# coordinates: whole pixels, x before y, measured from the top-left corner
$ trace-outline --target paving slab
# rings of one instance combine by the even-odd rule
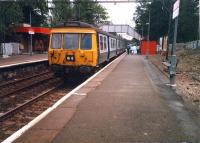
[[[184,104],[174,91],[165,85],[167,81],[166,79],[162,79],[162,76],[145,60],[143,56],[138,56],[128,55],[120,61],[114,63],[108,68],[76,92],[51,113],[14,142],[17,143],[98,143],[111,143],[156,142],[168,142],[172,143],[181,142],[196,142],[200,141],[199,130],[198,124],[195,123],[190,113],[185,109]]]
[[[193,136],[185,131],[184,127],[185,123],[181,124],[180,118],[177,118],[177,112],[169,107],[168,101],[164,100],[162,94],[156,86],[152,78],[149,74],[155,74],[146,67],[144,57],[140,56],[126,56],[118,65],[95,89],[88,93],[86,98],[77,106],[76,112],[69,122],[65,126],[54,139],[52,143],[100,143],[104,142],[108,143],[151,142],[189,142],[193,141]],[[165,90],[166,94],[173,94],[170,92]]]

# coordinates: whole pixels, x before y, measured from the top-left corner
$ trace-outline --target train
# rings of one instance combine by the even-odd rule
[[[118,56],[124,52],[126,45],[126,41],[119,36],[114,35],[101,30],[88,23],[77,21],[69,21],[71,22],[66,22],[59,24],[51,29],[50,34],[50,39],[49,43],[48,56],[49,64],[55,73],[70,73],[76,72],[83,73],[87,74],[94,70],[103,64]]]

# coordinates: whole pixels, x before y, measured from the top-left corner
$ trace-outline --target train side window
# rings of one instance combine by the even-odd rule
[[[107,50],[107,38],[108,37],[104,36],[104,50]]]
[[[113,39],[109,38],[109,46],[111,50],[112,48],[112,40]]]
[[[55,33],[56,34],[52,34],[52,38],[51,45],[52,49],[60,49],[61,47],[61,34]]]
[[[103,47],[103,36],[100,35],[99,38],[99,47],[102,52],[104,48]]]
[[[113,38],[112,45],[113,45],[112,47],[114,50],[115,45],[114,44],[114,40]]]
[[[86,50],[88,50],[92,48],[92,43],[91,34],[81,34],[81,49]]]
[[[114,45],[113,49],[116,49],[116,39],[114,39]]]
[[[77,49],[78,47],[79,38],[77,37],[79,37],[78,34],[74,34],[70,33],[71,34],[67,33],[69,34],[64,34],[63,39],[63,48],[66,49]]]

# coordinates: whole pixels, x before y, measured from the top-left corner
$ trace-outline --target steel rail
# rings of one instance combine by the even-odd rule
[[[24,103],[18,106],[13,109],[10,109],[12,110],[6,112],[1,115],[0,116],[0,122],[1,122],[6,119],[13,115],[15,113],[19,111],[25,107],[26,106],[36,101],[40,98],[44,97],[44,96],[48,95],[48,93],[52,92],[54,90],[63,84],[64,83],[59,83],[58,85],[54,87],[49,89],[46,91],[44,91],[37,96],[28,101],[27,101]]]
[[[40,81],[27,85],[12,91],[12,90],[9,92],[2,95],[0,95],[0,98],[4,98],[9,96],[15,93],[16,92],[18,92],[25,89],[29,87],[31,87],[37,84],[41,83],[50,79],[53,79],[52,75],[51,77],[47,77],[44,79]]]
[[[34,76],[28,76],[24,78],[20,78],[20,79],[8,82],[1,84],[0,83],[0,88],[13,84],[15,84],[22,81],[36,77],[42,75],[49,73],[50,73],[50,71],[46,71],[46,72],[41,73],[33,75]]]

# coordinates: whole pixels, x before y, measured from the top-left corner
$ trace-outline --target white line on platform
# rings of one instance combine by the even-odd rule
[[[35,63],[43,61],[47,61],[48,60],[46,57],[45,59],[35,60],[27,60],[26,62],[22,62],[13,64],[5,65],[0,66],[0,68],[6,68],[14,66],[23,65],[24,64]]]
[[[21,136],[22,135],[29,129],[32,127],[45,117],[56,108],[67,99],[72,95],[75,93],[81,88],[94,78],[103,71],[109,66],[123,56],[125,54],[122,54],[122,55],[110,63],[98,72],[88,79],[83,83],[74,89],[59,100],[52,106],[50,107],[41,114],[34,119],[26,125],[17,131],[2,142],[3,143],[11,143]]]

